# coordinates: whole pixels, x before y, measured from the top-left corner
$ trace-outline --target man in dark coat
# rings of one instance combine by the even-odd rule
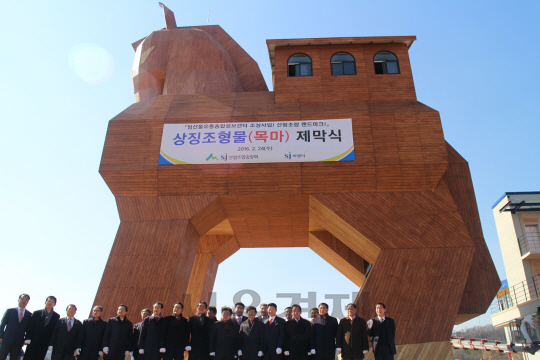
[[[103,360],[123,360],[126,355],[133,351],[132,346],[133,327],[131,321],[128,320],[126,316],[128,309],[126,305],[121,304],[118,308],[116,317],[110,318],[107,322],[103,339]]]
[[[92,317],[83,321],[83,324],[77,340],[77,349],[74,355],[78,356],[78,360],[96,360],[103,355],[102,346],[105,329],[107,323],[100,318],[103,310],[102,306],[97,305],[92,309]]]
[[[263,324],[267,322],[269,318],[268,313],[268,305],[267,303],[263,303],[261,304],[260,305],[260,309],[261,315],[257,317]]]
[[[188,320],[188,326],[190,334],[190,341],[186,347],[186,351],[189,351],[189,360],[209,360],[209,340],[210,330],[214,322],[210,321],[206,314],[208,306],[206,302],[200,301],[197,306],[197,315],[191,316]]]
[[[328,305],[325,303],[320,303],[318,309],[319,317],[312,320],[311,354],[313,360],[334,360],[336,347],[335,343],[338,326],[338,322],[336,318],[328,315]]]
[[[26,338],[31,343],[27,346],[24,358],[26,360],[43,360],[46,355],[51,335],[56,323],[61,316],[53,310],[57,300],[54,296],[47,296],[45,304],[45,309],[34,311],[27,331]]]
[[[5,360],[8,354],[10,355],[10,359],[17,359],[24,344],[28,344],[32,341],[26,340],[25,342],[25,335],[31,320],[31,313],[26,310],[26,306],[31,297],[27,294],[20,294],[18,301],[18,307],[7,309],[2,318],[0,325],[0,360]]]
[[[288,360],[307,360],[310,353],[311,345],[312,324],[308,320],[301,318],[301,306],[295,303],[292,307],[292,312],[293,318],[285,324],[285,346],[284,344],[285,355],[288,356]]]
[[[282,350],[284,346],[285,328],[286,321],[282,318],[276,316],[277,306],[275,303],[269,303],[268,308],[269,318],[265,325],[264,350],[263,349],[264,356],[264,360],[281,360],[282,356]]]
[[[259,358],[263,357],[264,343],[264,323],[260,320],[256,318],[257,311],[255,307],[249,305],[246,310],[248,316],[248,320],[243,322],[240,326],[240,349],[238,353],[242,360],[260,360]]]
[[[207,317],[214,323],[218,321],[217,316],[217,310],[215,306],[209,306],[207,312]]]
[[[131,348],[136,350],[132,352],[132,356],[137,360],[139,358],[139,354],[138,350],[140,335],[142,327],[142,323],[146,317],[149,317],[152,313],[151,309],[146,308],[141,311],[141,322],[135,324],[133,329],[133,333],[132,340],[133,340]]]
[[[319,312],[318,308],[314,307],[315,308],[310,309],[310,315],[311,321],[313,324],[313,320],[319,317]]]
[[[397,353],[395,345],[395,338],[396,328],[394,320],[385,316],[386,308],[383,303],[378,303],[376,306],[376,312],[377,316],[374,318],[369,320],[367,324],[369,329],[368,334],[373,337],[372,340],[374,355],[376,360],[393,360],[396,353]]]
[[[209,354],[213,360],[234,360],[237,356],[239,349],[239,325],[231,320],[232,309],[228,307],[223,307],[221,310],[221,320],[214,323],[211,329],[209,343]]]
[[[185,348],[189,341],[188,321],[182,314],[184,306],[180,301],[173,306],[173,314],[164,318],[164,335],[165,337],[164,346],[166,350],[164,360],[183,360]]]
[[[75,356],[75,352],[77,348],[77,342],[79,333],[82,327],[82,323],[74,317],[78,308],[73,304],[69,304],[66,309],[66,317],[59,319],[56,323],[49,341],[49,347],[48,349],[52,351],[51,360],[73,360]]]
[[[157,360],[161,359],[166,351],[164,343],[165,339],[164,334],[164,322],[162,314],[163,308],[163,304],[157,301],[153,306],[153,314],[143,320],[139,342],[139,351],[140,359],[147,360]]]
[[[347,305],[347,317],[340,320],[336,337],[336,352],[342,354],[342,360],[346,360],[363,359],[365,354],[369,351],[369,346],[366,321],[362,318],[356,316],[357,309],[355,304],[351,303]]]
[[[247,320],[247,317],[243,315],[244,313],[245,305],[241,302],[237,302],[234,309],[235,313],[231,318],[231,320],[235,322],[240,327],[241,323]]]
[[[292,311],[292,307],[286,307],[284,310],[284,319],[286,322],[291,320],[293,318]]]

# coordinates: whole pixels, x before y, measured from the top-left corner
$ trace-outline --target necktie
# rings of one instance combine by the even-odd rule
[[[272,324],[273,320],[273,318],[270,318],[269,323],[270,321],[270,326]]]
[[[238,323],[240,326],[241,323],[241,319],[243,318],[239,317],[238,318]]]
[[[321,317],[321,324],[324,325],[325,325],[326,322],[324,317]]]
[[[70,331],[72,327],[71,320],[72,319],[68,318],[67,328],[68,332]]]
[[[204,324],[204,316],[200,316],[200,320],[202,327]]]
[[[19,309],[19,323],[22,321],[23,317],[24,311],[23,309]]]

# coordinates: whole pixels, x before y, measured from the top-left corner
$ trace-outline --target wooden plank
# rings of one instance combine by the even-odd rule
[[[208,276],[215,278],[215,273],[208,270],[213,270],[215,267],[215,272],[217,272],[217,263],[211,253],[198,253],[195,257],[191,274],[189,280],[189,284],[186,291],[186,295],[184,305],[184,312],[188,317],[196,313],[197,304],[205,294],[203,292]]]
[[[200,234],[203,235],[209,233],[214,227],[222,225],[227,219],[227,214],[222,204],[222,201],[218,198],[217,198],[191,218],[191,222]]]
[[[375,263],[381,249],[374,244],[367,238],[357,231],[350,225],[337,215],[322,204],[314,197],[310,195],[309,204],[310,217],[313,217],[315,221],[323,226],[328,231],[342,241],[346,245],[371,264]]]
[[[327,231],[321,232],[310,232],[309,239],[309,248],[317,254],[359,287],[361,287],[365,280],[364,271],[364,260],[357,254],[341,242]]]
[[[473,246],[473,242],[462,219],[457,213],[457,207],[451,199],[448,188],[442,181],[434,191],[416,192],[325,194],[310,195],[327,208],[353,227],[359,233],[381,248],[440,247]]]
[[[460,322],[464,319],[477,316],[484,313],[489,307],[500,286],[500,280],[483,237],[470,171],[467,162],[447,143],[448,155],[451,163],[444,177],[445,182],[448,184],[449,191],[458,209],[459,214],[465,223],[469,233],[475,245],[476,249],[459,310],[460,318]],[[480,278],[477,274],[483,274]]]
[[[162,220],[189,219],[217,198],[214,196],[203,196],[142,196],[117,196],[116,201],[121,221],[141,221]]]
[[[218,248],[212,252],[212,254],[218,264],[219,264],[224,261],[233,254],[240,249],[240,247],[237,240],[235,236],[232,236],[228,241],[223,244]]]

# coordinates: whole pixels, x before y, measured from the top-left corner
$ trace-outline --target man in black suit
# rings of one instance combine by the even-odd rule
[[[61,316],[53,310],[57,300],[54,296],[47,296],[45,304],[45,309],[34,311],[27,331],[26,338],[30,343],[27,347],[24,357],[25,360],[42,360],[45,358],[49,344],[49,341],[57,321]]]
[[[318,308],[314,307],[315,308],[310,309],[310,316],[312,323],[313,321],[313,320],[319,317],[319,312]]]
[[[132,337],[133,343],[131,348],[134,349],[133,354],[134,359],[138,359],[139,358],[139,354],[138,350],[140,335],[142,327],[142,323],[146,317],[149,317],[152,313],[151,309],[146,308],[141,311],[141,322],[135,324],[133,330],[133,335]]]
[[[267,303],[263,303],[261,304],[260,305],[260,309],[261,315],[257,317],[259,320],[263,322],[263,324],[267,322],[269,318],[268,313],[268,305]]]
[[[197,315],[191,316],[188,320],[188,326],[190,334],[190,340],[185,350],[189,352],[189,360],[209,360],[209,337],[211,328],[214,323],[206,315],[208,306],[206,302],[200,301],[197,306]]]
[[[240,326],[242,322],[246,321],[247,319],[247,317],[243,315],[245,307],[245,305],[241,302],[237,302],[235,305],[235,314],[232,318],[231,320],[237,323],[238,326]]]
[[[92,317],[83,321],[82,327],[77,340],[77,349],[74,354],[78,356],[78,360],[96,360],[103,355],[102,348],[103,338],[107,322],[101,319],[101,315],[103,310],[102,306],[96,305],[92,311]]]
[[[133,350],[132,343],[133,330],[131,321],[127,319],[126,314],[128,311],[128,307],[122,303],[117,310],[117,316],[109,319],[106,326],[103,338],[103,360],[122,360]]]
[[[338,322],[336,318],[328,315],[328,304],[324,303],[319,304],[318,312],[320,316],[312,320],[313,328],[312,326],[311,348],[311,352],[313,360],[334,360],[336,347],[335,343],[338,326]]]
[[[292,319],[293,318],[292,311],[292,307],[286,307],[284,310],[284,317],[285,321],[288,321]]]
[[[25,335],[31,320],[32,314],[25,309],[31,297],[27,294],[20,294],[18,301],[18,307],[7,309],[4,314],[0,323],[0,360],[6,360],[8,353],[11,359],[17,359],[21,351],[23,345],[31,343],[30,339],[25,341]]]
[[[213,324],[211,330],[209,340],[209,354],[213,360],[234,360],[237,356],[239,349],[239,327],[237,323],[232,321],[231,318],[232,309],[228,307],[222,307],[221,312],[221,320]]]
[[[282,360],[282,350],[284,346],[285,332],[285,319],[276,316],[277,306],[275,303],[269,303],[268,306],[269,319],[265,324],[264,352],[264,360]]]
[[[73,304],[69,304],[66,309],[66,317],[59,319],[56,323],[49,342],[49,350],[52,351],[51,360],[73,360],[74,358],[77,347],[77,342],[79,333],[82,327],[82,323],[74,317],[78,308]]]
[[[218,321],[217,316],[217,310],[215,306],[209,306],[207,312],[207,317],[214,323]]]
[[[164,318],[164,338],[165,336],[164,345],[166,352],[164,358],[166,360],[184,360],[184,351],[189,341],[188,321],[182,314],[184,306],[180,301],[173,306],[173,315]]]
[[[336,337],[336,352],[342,354],[342,360],[352,360],[363,359],[365,354],[369,351],[369,346],[366,321],[362,318],[356,316],[357,310],[355,304],[349,303],[347,306],[347,317],[340,320]]]
[[[301,306],[295,303],[292,307],[292,316],[294,317],[285,324],[285,346],[284,344],[285,355],[288,356],[288,360],[307,360],[310,353],[311,338],[312,332],[312,325],[308,320],[301,318]]]
[[[163,308],[163,304],[160,302],[156,302],[153,306],[153,314],[143,320],[139,342],[139,350],[140,358],[144,360],[160,360],[166,351],[164,343],[165,339],[164,334],[164,323],[162,314]]]
[[[393,360],[396,353],[397,353],[395,345],[395,338],[396,328],[394,320],[385,316],[386,308],[383,303],[378,303],[376,306],[376,312],[377,316],[374,318],[369,320],[367,324],[369,329],[368,334],[373,337],[372,340],[374,354],[376,360]]]
[[[259,358],[263,357],[264,345],[264,323],[260,320],[256,318],[257,309],[252,306],[248,306],[246,310],[249,319],[245,321],[240,325],[240,344],[238,354],[242,360],[260,360]]]

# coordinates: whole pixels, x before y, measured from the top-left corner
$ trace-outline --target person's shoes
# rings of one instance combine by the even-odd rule
[[[524,348],[524,350],[532,355],[534,355],[537,349],[535,348],[534,343],[533,345],[529,345]]]

